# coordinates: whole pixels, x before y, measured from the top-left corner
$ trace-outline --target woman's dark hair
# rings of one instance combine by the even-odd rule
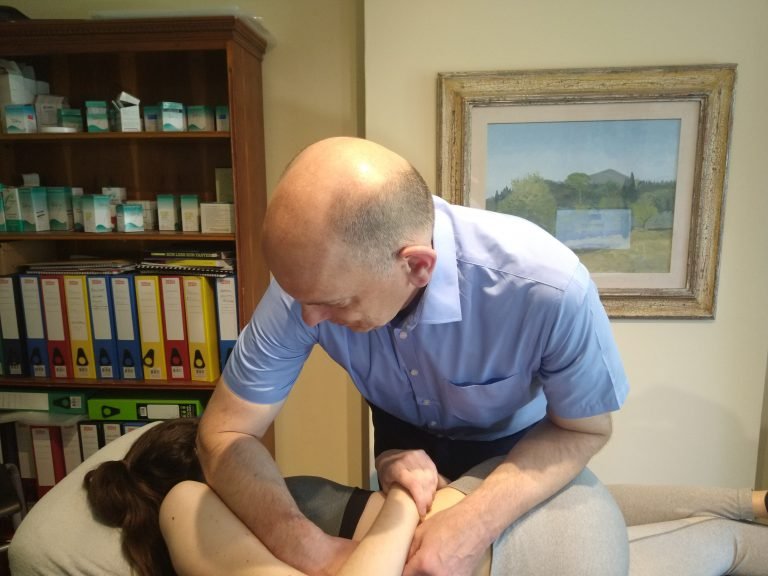
[[[162,500],[175,485],[185,480],[197,480],[202,481],[203,477],[195,449],[198,420],[190,418],[164,421],[139,436],[122,460],[104,462],[86,474],[84,480],[88,501],[97,520],[107,525],[122,528],[122,546],[125,557],[138,575],[143,576],[175,574],[159,525],[159,510]]]

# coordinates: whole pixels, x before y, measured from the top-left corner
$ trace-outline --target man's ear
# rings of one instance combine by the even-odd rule
[[[435,266],[437,257],[436,251],[430,246],[422,245],[413,245],[402,248],[399,254],[406,264],[410,281],[416,288],[424,288],[429,282]]]

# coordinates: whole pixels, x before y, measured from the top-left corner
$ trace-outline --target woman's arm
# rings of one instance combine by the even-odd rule
[[[337,576],[400,576],[406,561],[411,542],[419,517],[414,501],[404,489],[395,484],[390,490],[382,507],[371,527],[360,542],[355,550],[339,572]]]
[[[160,526],[175,569],[182,576],[303,576],[302,572],[292,568],[275,557],[206,484],[188,481],[176,485],[164,499],[160,511]],[[337,573],[338,576],[401,576],[413,534],[419,519],[414,502],[402,488],[395,487],[390,492],[369,529],[347,561]]]

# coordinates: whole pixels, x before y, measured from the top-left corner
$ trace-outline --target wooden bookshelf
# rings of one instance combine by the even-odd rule
[[[154,200],[157,194],[197,194],[202,202],[215,200],[215,168],[232,168],[237,223],[233,234],[158,232],[90,234],[79,232],[0,233],[0,274],[14,273],[23,263],[61,258],[71,253],[94,252],[98,257],[140,257],[146,248],[168,246],[187,242],[210,243],[235,249],[241,327],[246,323],[269,282],[269,274],[258,244],[267,201],[265,170],[261,63],[267,43],[245,21],[229,16],[156,19],[84,20],[35,20],[0,23],[0,57],[33,66],[38,79],[49,82],[51,94],[66,96],[70,107],[83,109],[86,100],[111,100],[124,90],[140,99],[142,107],[162,101],[175,101],[190,105],[229,106],[230,128],[229,132],[49,133],[12,135],[0,134],[0,183],[21,186],[21,174],[39,173],[42,186],[81,186],[86,194],[99,193],[102,186],[126,186],[129,200]],[[71,380],[0,377],[1,386],[115,390],[138,390],[154,392],[176,390],[211,392],[213,383],[167,381]]]

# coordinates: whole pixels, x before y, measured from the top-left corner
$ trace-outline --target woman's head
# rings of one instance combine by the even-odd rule
[[[158,518],[160,504],[172,487],[184,480],[204,480],[195,449],[198,419],[178,419],[161,422],[138,437],[122,460],[105,462],[86,474],[84,481],[89,503],[96,518],[102,523],[122,529],[123,547],[126,557],[139,574],[158,574],[173,573],[159,527]]]

